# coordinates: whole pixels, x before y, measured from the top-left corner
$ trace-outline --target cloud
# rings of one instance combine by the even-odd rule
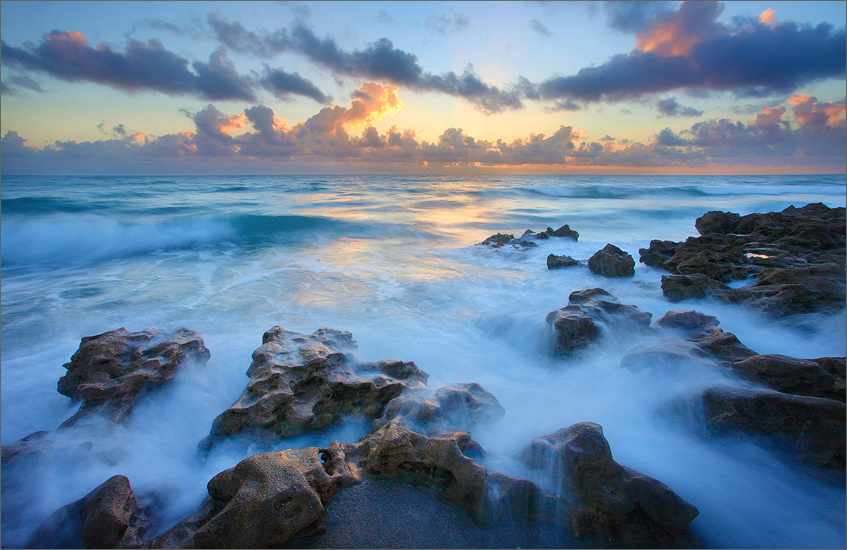
[[[44,91],[40,84],[31,78],[25,75],[12,75],[6,77],[2,83],[2,93],[9,95],[19,95],[18,87],[41,93],[45,92]]]
[[[438,75],[425,72],[415,55],[395,47],[392,41],[382,38],[371,43],[361,50],[346,51],[331,37],[321,38],[301,22],[296,22],[289,27],[270,32],[264,31],[247,31],[240,23],[227,20],[218,13],[210,13],[207,18],[219,41],[231,50],[263,57],[271,57],[283,52],[295,52],[338,75],[342,75],[380,80],[422,91],[434,91],[468,100],[483,112],[489,114],[523,107],[521,99],[524,93],[518,84],[507,90],[483,82],[470,65],[459,75],[452,71]],[[467,24],[457,15],[452,21],[457,28]]]
[[[529,23],[531,29],[536,32],[542,35],[551,38],[552,34],[546,26],[537,19],[532,19]]]
[[[701,116],[704,112],[690,107],[684,107],[678,103],[675,97],[670,98],[662,99],[657,101],[656,106],[660,114],[667,116]]]
[[[532,133],[526,138],[511,140],[475,138],[457,127],[447,128],[433,143],[419,138],[413,130],[393,127],[382,133],[372,125],[402,108],[397,87],[367,81],[354,93],[348,106],[325,107],[309,119],[292,125],[282,119],[269,107],[260,104],[230,116],[211,104],[196,112],[184,111],[193,123],[194,130],[157,137],[129,131],[122,125],[114,126],[111,139],[89,142],[57,142],[40,150],[30,147],[17,132],[8,132],[2,141],[5,170],[42,170],[53,165],[58,170],[85,164],[119,162],[128,167],[146,163],[152,168],[196,166],[259,166],[277,166],[279,170],[297,163],[310,163],[314,166],[366,165],[418,170],[428,166],[517,167],[667,167],[686,168],[722,165],[765,167],[809,165],[837,169],[845,163],[845,100],[826,102],[809,95],[795,94],[782,105],[765,107],[746,123],[723,118],[700,121],[678,132],[665,127],[645,144],[605,136],[597,142],[584,139],[584,132],[562,124],[552,134]]]
[[[430,14],[426,20],[426,28],[442,36],[462,30],[470,26],[470,19],[465,15],[452,12],[449,14]]]
[[[40,44],[24,48],[13,47],[2,41],[2,63],[8,66],[45,73],[56,78],[73,82],[86,81],[105,85],[131,92],[153,90],[172,95],[191,94],[213,100],[236,99],[251,101],[256,100],[248,80],[238,74],[231,62],[226,57],[226,51],[220,48],[211,55],[208,62],[195,62],[191,65],[195,72],[189,70],[189,60],[165,49],[159,40],[153,39],[146,42],[128,40],[124,53],[116,52],[106,45],[89,46],[83,33],[54,31],[44,36]]]
[[[772,8],[768,8],[762,12],[759,17],[758,21],[764,24],[769,25],[774,24],[776,21],[775,14],[775,10],[771,9]]]
[[[673,8],[673,3],[668,1],[607,1],[602,4],[609,26],[624,32],[640,32],[658,15]]]
[[[310,81],[302,77],[297,73],[288,73],[280,69],[275,69],[265,66],[265,72],[259,81],[262,86],[270,91],[278,98],[286,98],[292,94],[299,95],[311,98],[320,103],[324,104],[332,100],[326,95],[316,86]]]
[[[838,30],[825,23],[814,26],[786,22],[765,24],[756,20],[734,25],[717,22],[724,6],[714,2],[682,2],[677,10],[661,12],[643,25],[636,37],[637,48],[629,53],[614,56],[600,66],[583,68],[574,75],[547,79],[538,85],[539,96],[550,101],[619,101],[677,89],[693,91],[701,90],[730,91],[741,97],[760,97],[772,94],[792,93],[804,84],[829,78],[842,78],[845,73],[847,41],[844,30]],[[614,5],[613,10],[627,9]]]

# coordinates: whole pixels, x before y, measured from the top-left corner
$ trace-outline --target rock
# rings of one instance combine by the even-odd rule
[[[506,508],[511,520],[534,522],[554,521],[567,517],[570,513],[570,507],[565,499],[545,491],[535,483],[526,479],[518,478],[491,471],[488,475],[488,481],[493,493],[497,495],[496,505],[501,509]],[[551,512],[559,511],[559,513],[551,518]]]
[[[439,404],[444,415],[453,425],[464,426],[479,423],[493,423],[505,416],[505,410],[494,396],[477,383],[458,383],[451,386],[445,386],[435,392],[435,399]]]
[[[723,331],[719,329],[705,337],[689,340],[696,344],[699,349],[722,362],[733,362],[742,360],[757,355],[757,353],[744,345],[739,340],[733,333]]]
[[[491,236],[482,241],[479,245],[483,245],[490,246],[493,248],[497,248],[501,247],[506,244],[515,239],[514,235],[510,234],[504,234],[498,233]]]
[[[41,525],[27,545],[30,548],[126,548],[139,547],[143,536],[150,526],[150,520],[145,510],[140,508],[127,478],[116,474],[80,500],[60,508]]]
[[[578,241],[579,233],[571,228],[566,224],[555,230],[550,227],[547,228],[545,232],[548,236],[555,237],[562,237],[571,238],[575,241]]]
[[[695,226],[698,232],[702,235],[706,235],[712,233],[732,233],[741,217],[736,213],[717,211],[711,211],[696,219]]]
[[[702,274],[693,274],[691,275],[663,275],[661,278],[661,287],[664,295],[669,301],[674,302],[691,299],[701,299],[711,295],[719,290],[730,288]]]
[[[778,437],[787,442],[800,457],[819,466],[843,471],[845,467],[845,403],[825,398],[792,395],[772,390],[722,387],[705,390],[702,397],[707,425],[715,431],[730,430]]]
[[[775,390],[785,393],[834,399],[845,403],[845,381],[844,372],[845,358],[798,359],[784,355],[769,354],[765,355],[755,355],[733,363],[731,367],[733,372],[746,379],[763,384]]]
[[[393,360],[358,364],[345,354],[344,350],[355,349],[356,343],[349,331],[322,328],[307,336],[275,327],[265,333],[262,346],[254,350],[252,363],[246,372],[251,380],[236,402],[214,420],[209,436],[200,443],[201,450],[208,450],[221,439],[238,433],[247,432],[266,437],[289,437],[328,426],[347,414],[359,413],[371,418],[380,417],[386,404],[408,389],[424,388],[422,381],[428,376],[412,363]],[[380,374],[364,376],[355,373],[369,370],[394,373],[402,379]]]
[[[680,331],[692,338],[697,338],[705,336],[712,333],[719,323],[718,318],[693,310],[673,310],[667,312],[664,316],[656,321],[655,325],[662,328]]]
[[[487,472],[485,468],[463,454],[455,438],[428,438],[392,422],[373,434],[362,439],[357,444],[344,446],[347,456],[352,458],[361,470],[369,475],[386,477],[429,487],[441,487],[443,498],[460,506],[480,525],[490,524],[492,520],[492,498],[487,481]]]
[[[546,320],[556,331],[556,348],[560,353],[567,354],[586,347],[599,339],[601,333],[600,325],[610,329],[640,330],[649,327],[652,314],[639,309],[635,306],[621,304],[618,299],[603,289],[596,288],[570,293],[568,306],[549,313]]]
[[[634,276],[634,269],[635,261],[630,255],[612,244],[607,244],[604,248],[593,255],[588,261],[588,267],[594,273],[607,277],[629,277]]]
[[[672,241],[662,240],[652,240],[648,248],[643,248],[639,249],[640,261],[646,265],[653,267],[660,267],[676,253],[677,247],[682,243],[677,243]]]
[[[662,338],[662,339],[638,343],[631,347],[624,355],[621,360],[620,366],[635,372],[657,369],[673,372],[689,372],[695,369],[716,369],[715,362],[708,359],[708,354],[702,350],[694,343],[672,338]]]
[[[51,432],[47,431],[37,431],[23,438],[19,441],[2,446],[2,463],[4,467],[20,459],[40,457],[51,452],[55,447],[54,442],[47,438]]]
[[[257,454],[241,461],[235,466],[216,475],[208,483],[209,499],[202,509],[147,545],[154,548],[168,546],[204,548],[287,548],[295,539],[322,533],[325,529],[325,502],[343,488],[359,482],[362,477],[347,463],[341,445],[334,441],[327,449],[311,447],[300,450],[283,450]]]
[[[608,443],[599,424],[583,422],[533,440],[523,452],[522,458],[531,468],[548,470],[553,477],[554,482],[564,490],[573,492],[576,497],[571,523],[572,530],[578,535],[592,532],[602,537],[609,537],[616,543],[625,545],[651,543],[670,544],[686,532],[690,523],[699,513],[695,507],[682,499],[661,482],[619,464],[614,460]]]
[[[392,400],[386,405],[383,415],[372,423],[375,431],[392,421],[407,428],[431,436],[436,433],[447,433],[468,430],[478,424],[496,422],[505,415],[505,411],[497,399],[480,385],[475,383],[460,383],[440,388],[431,398],[420,392],[407,392]]]
[[[740,304],[774,317],[825,311],[840,311],[844,308],[847,285],[845,281],[845,209],[841,207],[831,209],[819,202],[799,208],[791,206],[780,212],[741,216],[728,212],[712,211],[697,219],[696,226],[702,237],[690,237],[684,242],[652,241],[649,249],[641,249],[643,262],[666,270],[675,275],[689,278],[663,277],[662,288],[666,297],[672,301],[710,296],[725,303]],[[758,280],[752,285],[732,289],[720,283],[752,277]]]
[[[559,255],[549,254],[547,258],[547,265],[548,269],[557,269],[565,267],[577,266],[580,262],[567,255]]]
[[[184,327],[169,331],[152,329],[136,332],[129,332],[124,328],[89,337],[84,337],[78,350],[64,366],[69,372],[58,381],[58,392],[76,401],[83,401],[79,411],[62,424],[62,428],[72,425],[90,414],[97,414],[117,423],[124,421],[131,414],[137,399],[173,378],[178,370],[189,362],[204,364],[211,356],[199,334]]]

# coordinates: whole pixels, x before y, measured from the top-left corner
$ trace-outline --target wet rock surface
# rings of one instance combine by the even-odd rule
[[[148,514],[138,503],[128,480],[125,476],[117,475],[112,477],[81,499],[59,509],[41,525],[26,546],[31,548],[140,548],[144,536],[151,524]]]
[[[150,329],[138,332],[130,332],[123,328],[82,339],[79,349],[64,366],[69,372],[58,381],[58,392],[76,401],[82,401],[81,409],[61,426],[70,426],[93,413],[118,423],[127,419],[132,412],[137,400],[144,394],[151,391],[172,379],[180,368],[192,361],[203,365],[209,359],[210,353],[199,334],[183,327],[173,330]]]
[[[774,436],[788,443],[791,449],[801,457],[821,467],[840,470],[845,469],[845,403],[831,399],[793,395],[766,389],[719,387],[703,391],[702,398],[707,425],[717,431],[731,431]]]
[[[610,278],[629,277],[634,276],[634,268],[635,262],[632,256],[622,250],[613,244],[607,244],[604,248],[594,254],[588,261],[588,268],[594,273]]]
[[[556,330],[556,348],[559,353],[568,354],[587,347],[600,338],[602,333],[601,326],[606,330],[621,328],[640,330],[645,329],[650,325],[652,314],[639,309],[635,306],[623,304],[614,296],[603,289],[595,288],[570,293],[568,305],[547,315],[546,322]]]
[[[265,332],[262,345],[254,351],[252,363],[246,372],[251,380],[236,402],[214,420],[209,436],[201,442],[200,449],[208,450],[223,438],[246,432],[263,434],[267,436],[288,437],[328,426],[347,414],[360,413],[372,419],[381,415],[386,404],[407,390],[423,388],[426,376],[414,363],[393,360],[359,364],[345,353],[357,347],[351,333],[334,329],[322,328],[309,335],[286,331],[277,326]]]
[[[662,278],[663,293],[671,301],[711,297],[727,303],[736,303],[775,317],[813,312],[843,310],[845,303],[845,214],[845,207],[830,208],[820,203],[813,203],[800,208],[791,206],[780,212],[741,216],[735,213],[716,211],[708,212],[696,220],[695,225],[701,235],[678,243],[654,240],[647,249],[640,249],[641,261],[647,265],[664,269],[673,274]],[[753,278],[753,284],[732,289],[725,283]]]
[[[546,262],[548,269],[558,269],[568,267],[576,266],[580,265],[580,262],[569,256],[565,255],[559,255],[549,254],[547,258]]]
[[[550,227],[543,231],[537,232],[527,229],[522,235],[516,238],[513,234],[498,233],[488,237],[477,245],[488,246],[494,248],[500,248],[506,245],[512,246],[516,248],[531,248],[537,246],[536,240],[544,240],[554,237],[570,238],[577,242],[580,234],[566,224],[557,229]]]
[[[613,459],[611,450],[600,425],[586,421],[533,440],[524,451],[522,457],[531,468],[549,470],[555,483],[577,495],[570,520],[573,531],[578,535],[590,532],[623,544],[646,543],[673,544],[678,536],[683,535],[699,513],[696,507],[681,498],[661,482],[619,464]]]

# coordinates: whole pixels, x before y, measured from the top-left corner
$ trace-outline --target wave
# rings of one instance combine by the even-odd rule
[[[127,224],[97,215],[54,214],[30,220],[10,222],[4,221],[2,228],[2,266],[31,266],[76,264],[164,251],[210,247],[226,244],[253,246],[265,243],[307,243],[324,238],[356,237],[368,238],[387,234],[421,237],[420,231],[413,231],[400,225],[350,221],[314,216],[284,215],[244,215],[220,218],[194,218],[171,220],[163,222]]]
[[[499,188],[479,191],[475,194],[502,197],[530,197],[537,196],[576,199],[600,199],[623,200],[648,196],[661,197],[703,197],[748,195],[753,196],[808,195],[845,196],[844,185],[821,184],[819,181],[817,185],[786,184],[782,185],[717,185],[669,186],[601,185],[568,187],[560,186],[542,186]]]
[[[89,203],[80,203],[65,199],[60,199],[49,197],[21,197],[19,198],[3,199],[0,202],[0,208],[6,214],[41,214],[55,212],[74,213],[90,211],[97,207]]]

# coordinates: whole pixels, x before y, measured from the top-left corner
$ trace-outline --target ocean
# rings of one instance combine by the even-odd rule
[[[457,382],[477,382],[494,394],[507,411],[504,419],[471,433],[488,453],[479,461],[490,470],[526,477],[515,456],[532,439],[585,420],[601,424],[617,462],[660,480],[701,511],[690,527],[703,547],[845,547],[845,478],[801,469],[778,458],[768,448],[746,438],[704,438],[695,426],[656,413],[667,401],[716,385],[743,385],[719,372],[634,373],[619,366],[628,347],[651,336],[623,335],[572,359],[551,353],[553,336],[545,315],[566,305],[571,291],[599,287],[659,318],[672,309],[695,309],[717,317],[721,326],[755,351],[807,358],[845,355],[845,315],[809,315],[790,320],[765,318],[743,307],[702,300],[673,304],[661,295],[661,271],[637,262],[634,278],[609,279],[593,274],[584,266],[548,271],[547,254],[566,254],[584,262],[609,242],[634,256],[653,239],[680,241],[697,234],[694,219],[711,210],[729,210],[743,215],[820,202],[832,207],[845,206],[844,175],[762,176],[295,176],[146,177],[6,176],[2,178],[2,444],[9,444],[37,430],[55,430],[78,407],[55,389],[82,337],[124,327],[131,330],[185,326],[200,333],[212,355],[206,367],[188,367],[171,383],[138,404],[130,421],[108,437],[68,428],[50,436],[57,443],[93,442],[87,454],[43,461],[34,467],[27,485],[2,492],[2,547],[21,547],[49,513],[83,496],[115,473],[127,475],[136,493],[167,487],[161,532],[200,507],[209,478],[263,448],[216,448],[205,461],[198,458],[195,445],[208,434],[213,419],[233,403],[248,381],[246,370],[264,332],[275,325],[307,334],[323,326],[352,331],[361,360],[399,359],[413,362],[430,374],[429,389]],[[556,228],[564,224],[579,232],[579,240],[551,238],[528,250],[476,246],[489,235]],[[352,418],[325,431],[286,440],[275,449],[356,441],[369,431],[365,419]]]

